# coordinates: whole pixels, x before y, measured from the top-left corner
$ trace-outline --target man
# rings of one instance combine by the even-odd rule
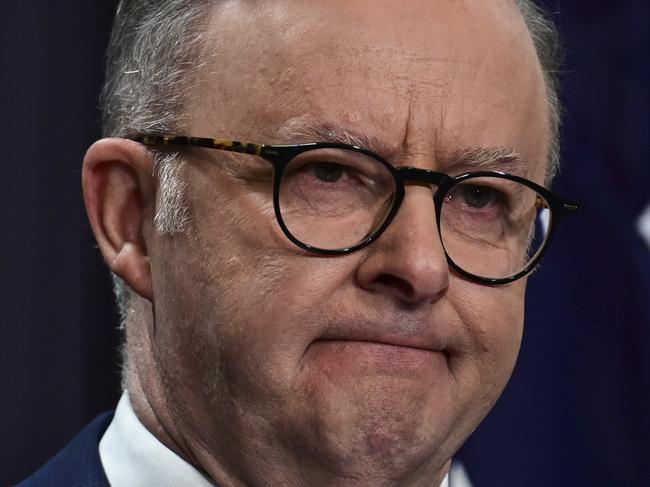
[[[552,28],[529,2],[464,0],[295,2],[291,1],[122,1],[111,40],[104,104],[106,138],[90,147],[83,164],[83,187],[88,214],[102,254],[114,275],[125,328],[124,395],[112,420],[105,415],[24,485],[445,485],[452,456],[493,406],[512,372],[521,339],[526,275],[535,267],[560,217],[576,206],[544,189],[556,166],[558,114],[554,81],[556,42]]]

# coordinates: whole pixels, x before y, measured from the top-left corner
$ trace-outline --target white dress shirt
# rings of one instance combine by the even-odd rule
[[[120,399],[113,419],[99,443],[99,451],[101,462],[111,487],[211,487],[215,485],[199,471],[164,445],[141,424],[134,411],[126,391]]]
[[[164,445],[142,425],[134,412],[127,393],[124,392],[117,406],[114,417],[99,443],[99,451],[101,462],[111,487],[179,487],[213,487],[217,485]],[[450,474],[444,479],[440,487],[471,487],[461,464],[453,464]],[[450,475],[453,480],[449,483]]]

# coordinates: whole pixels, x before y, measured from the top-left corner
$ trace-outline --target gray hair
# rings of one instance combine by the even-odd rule
[[[118,6],[107,51],[106,78],[101,97],[104,137],[123,137],[139,133],[173,133],[181,130],[185,120],[184,107],[187,92],[192,88],[193,74],[197,72],[197,63],[202,57],[209,11],[213,1],[209,0],[122,0]],[[182,176],[184,163],[178,153],[154,152],[154,174],[157,178],[159,187],[154,224],[160,233],[178,233],[186,230],[189,220],[188,210],[184,204],[185,182]],[[119,277],[113,275],[114,289],[122,328],[129,320],[129,310],[133,292]]]
[[[209,10],[216,0],[122,0],[118,8],[107,52],[106,80],[102,96],[104,136],[127,136],[136,132],[159,133],[172,133],[181,131],[186,115],[183,109],[197,71],[197,64],[203,57]],[[562,50],[558,34],[550,16],[531,0],[515,0],[529,30],[545,77],[551,136],[549,159],[546,179],[548,184],[559,168],[559,136],[561,109],[558,94],[558,73],[562,58]],[[160,185],[155,220],[156,229],[162,233],[179,233],[188,229],[189,215],[184,203],[183,161],[178,154],[155,153],[154,172]],[[133,294],[130,288],[118,277],[114,275],[114,288],[122,325],[126,324]]]
[[[550,15],[532,0],[515,0],[529,31],[535,47],[545,80],[550,129],[550,138],[549,157],[545,182],[549,186],[560,167],[560,133],[562,114],[562,107],[559,95],[559,78],[560,70],[564,57],[564,51],[558,31]]]

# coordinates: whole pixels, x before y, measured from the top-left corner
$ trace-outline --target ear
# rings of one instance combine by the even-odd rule
[[[153,179],[153,156],[141,144],[125,139],[111,138],[98,141],[89,148],[84,159],[82,173],[82,182],[85,205],[92,228],[102,254],[110,269],[130,286],[137,293],[148,300],[152,301],[152,283],[147,246],[147,233],[150,240],[153,235],[152,215],[155,205],[155,189]]]

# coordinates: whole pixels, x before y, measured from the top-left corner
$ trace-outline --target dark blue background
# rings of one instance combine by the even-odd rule
[[[568,54],[562,77],[566,110],[562,172],[553,189],[582,203],[579,215],[566,221],[541,269],[529,281],[526,330],[520,359],[512,380],[497,406],[460,453],[476,486],[650,486],[650,249],[635,230],[635,221],[650,201],[650,61],[649,3],[629,0],[557,0],[549,3],[564,36]],[[120,392],[116,353],[119,335],[107,272],[100,259],[83,211],[80,189],[80,164],[85,149],[99,136],[98,93],[102,78],[103,56],[115,4],[112,0],[29,1],[5,2],[0,37],[0,126],[2,141],[0,156],[0,374],[2,396],[0,425],[0,486],[17,481],[45,461],[95,415],[113,406]]]

